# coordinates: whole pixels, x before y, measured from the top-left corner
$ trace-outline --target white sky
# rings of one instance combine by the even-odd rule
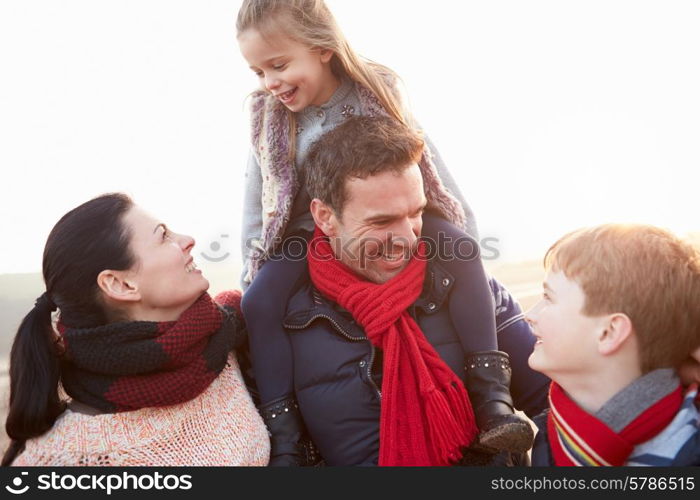
[[[693,1],[491,1],[327,0],[355,50],[394,69],[404,78],[416,115],[442,153],[477,215],[482,237],[497,237],[504,261],[537,258],[563,233],[581,226],[613,221],[638,221],[662,225],[682,233],[699,230],[697,194],[700,162],[700,3]],[[0,248],[0,273],[39,271],[45,237],[64,212],[102,192],[122,190],[178,231],[194,235],[205,252],[215,240],[234,255],[220,265],[237,265],[243,178],[248,139],[244,98],[257,82],[239,54],[233,26],[240,1],[122,0],[4,0],[0,7],[0,221],[4,240]]]

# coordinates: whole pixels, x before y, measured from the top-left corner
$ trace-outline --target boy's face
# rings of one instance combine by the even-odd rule
[[[537,342],[529,359],[530,367],[547,375],[555,381],[562,383],[558,378],[587,373],[594,370],[598,356],[598,340],[604,329],[604,317],[589,317],[582,313],[585,302],[585,295],[578,283],[566,277],[563,272],[554,272],[550,270],[545,277],[543,298],[526,314],[526,320],[532,325]]]

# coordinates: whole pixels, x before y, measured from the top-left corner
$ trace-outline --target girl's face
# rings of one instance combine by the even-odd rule
[[[163,224],[135,205],[124,217],[124,222],[131,234],[130,247],[136,259],[136,264],[127,274],[126,279],[135,287],[139,297],[134,312],[135,319],[149,319],[162,320],[175,319],[201,296],[209,287],[209,282],[195,266],[191,252],[195,242],[192,237],[172,232]]]
[[[334,53],[328,50],[318,50],[312,49],[283,35],[263,36],[258,30],[251,28],[238,35],[239,46],[242,54],[259,79],[262,88],[270,92],[292,112],[300,112],[310,105],[319,106],[327,102],[339,86],[339,82],[332,72],[330,62]]]

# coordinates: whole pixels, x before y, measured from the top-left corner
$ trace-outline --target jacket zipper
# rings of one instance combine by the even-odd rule
[[[376,384],[372,376],[371,372],[375,358],[376,351],[374,345],[370,343],[371,349],[371,353],[370,360],[367,367],[367,373],[368,377],[378,396],[381,402],[382,397],[382,393]]]
[[[359,337],[355,337],[348,334],[334,319],[327,315],[319,314],[313,316],[304,325],[291,325],[285,324],[284,327],[295,330],[302,330],[309,327],[314,321],[320,318],[328,320],[336,329],[339,332],[346,338],[352,341],[357,342],[368,340],[367,336]],[[376,353],[374,345],[370,341],[371,353],[370,360],[367,366],[367,376],[381,401],[382,395],[381,391],[378,387],[372,376],[371,372]]]

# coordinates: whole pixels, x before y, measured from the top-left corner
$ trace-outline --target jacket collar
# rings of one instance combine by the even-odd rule
[[[330,321],[347,336],[357,339],[366,338],[363,329],[357,325],[349,313],[338,305],[329,301],[307,279],[300,288],[296,290],[289,300],[284,323],[285,328],[296,330],[302,330],[309,326],[317,319],[324,318]],[[418,310],[427,315],[434,314],[441,310],[454,284],[454,277],[438,262],[431,260],[427,265],[423,289],[421,295],[413,304],[412,309]]]

